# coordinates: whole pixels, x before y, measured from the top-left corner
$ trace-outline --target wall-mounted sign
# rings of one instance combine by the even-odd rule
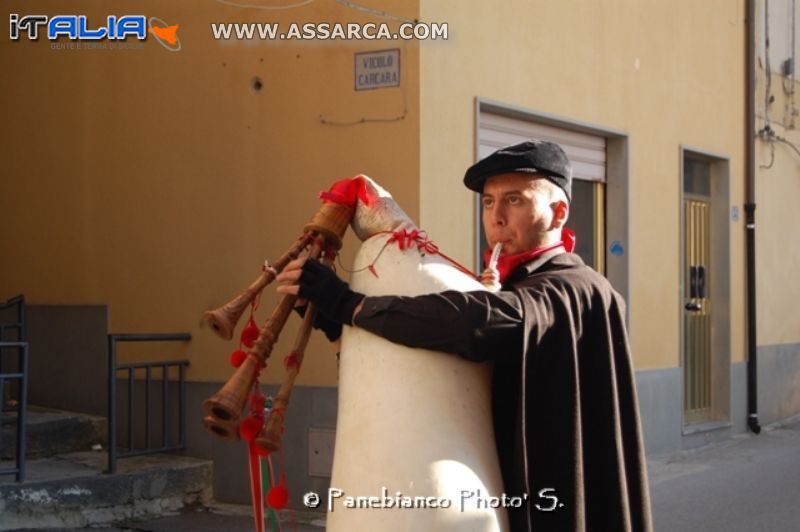
[[[381,51],[357,53],[355,55],[355,90],[367,90],[391,87],[398,87],[400,83],[400,49],[395,49]]]

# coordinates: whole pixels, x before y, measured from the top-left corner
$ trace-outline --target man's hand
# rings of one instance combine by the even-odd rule
[[[280,283],[277,289],[277,293],[284,294],[298,295],[299,290],[299,286],[297,283],[302,273],[302,268],[304,264],[308,259],[307,257],[303,257],[294,260],[288,263],[281,273],[277,275],[276,280]]]
[[[302,258],[291,261],[276,279],[280,284],[277,289],[277,293],[296,295],[314,304],[318,311],[332,321],[351,325],[363,299],[364,295],[355,292],[330,269],[313,259]]]

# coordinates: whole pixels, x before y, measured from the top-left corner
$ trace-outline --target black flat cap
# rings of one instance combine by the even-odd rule
[[[464,183],[466,187],[476,192],[481,193],[486,180],[493,176],[506,173],[517,172],[542,174],[546,178],[557,185],[565,191],[568,199],[571,200],[572,171],[570,162],[564,150],[556,143],[538,140],[530,140],[515,145],[502,148],[476,163],[468,169],[464,177]]]

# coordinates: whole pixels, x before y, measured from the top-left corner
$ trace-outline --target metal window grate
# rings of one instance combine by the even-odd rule
[[[709,421],[711,414],[711,307],[709,290],[710,260],[710,206],[708,202],[702,201],[686,200],[685,205],[686,237],[686,293],[684,294],[688,309],[692,307],[697,310],[689,310],[685,312],[684,384],[684,406],[686,422],[693,423]]]

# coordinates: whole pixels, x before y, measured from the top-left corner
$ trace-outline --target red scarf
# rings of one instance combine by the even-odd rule
[[[537,248],[512,255],[504,256],[499,257],[497,267],[499,274],[499,281],[502,285],[509,276],[518,266],[531,261],[543,254],[559,247],[563,247],[567,252],[571,252],[575,249],[576,237],[574,231],[567,228],[562,228],[562,240],[552,245]],[[484,254],[484,265],[487,266],[492,253],[492,249],[487,249]]]

